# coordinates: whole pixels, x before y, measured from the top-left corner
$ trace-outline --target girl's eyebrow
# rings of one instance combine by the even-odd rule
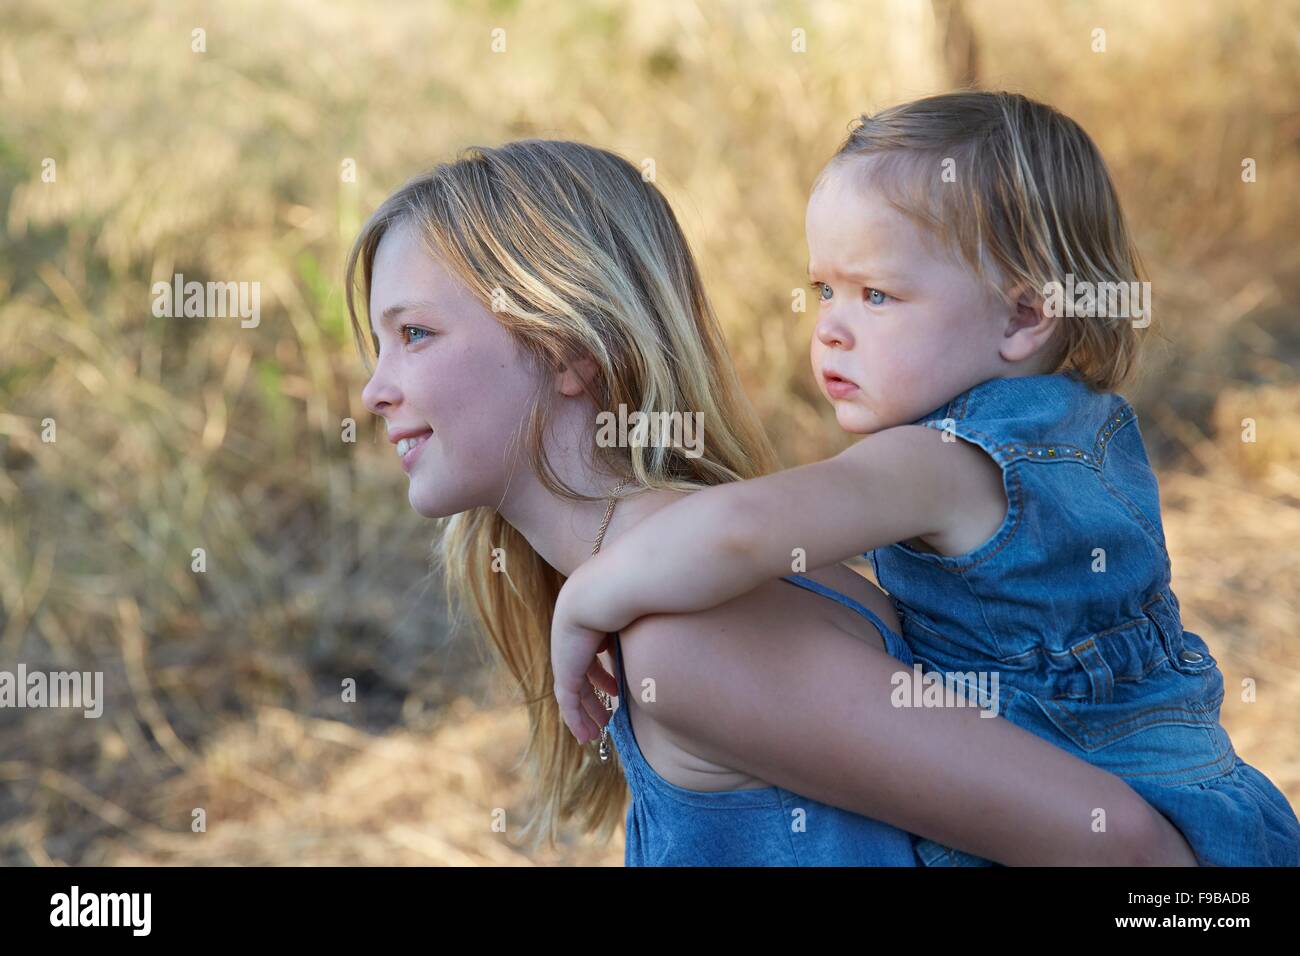
[[[380,318],[381,324],[391,322],[398,316],[404,312],[418,310],[424,308],[433,308],[434,304],[428,301],[415,301],[406,303],[398,303],[390,306],[383,311]]]

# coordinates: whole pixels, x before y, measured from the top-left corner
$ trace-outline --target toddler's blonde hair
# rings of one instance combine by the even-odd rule
[[[1145,272],[1126,226],[1116,190],[1097,146],[1077,123],[1054,108],[1013,92],[962,91],[928,97],[859,117],[846,140],[817,180],[819,186],[829,172],[849,165],[860,167],[865,183],[881,189],[894,206],[928,228],[1003,294],[1026,285],[1040,297],[1049,282],[1112,283],[1142,281]],[[1097,390],[1115,390],[1131,376],[1140,340],[1131,318],[1064,318],[1051,345],[1051,370],[1068,368]]]

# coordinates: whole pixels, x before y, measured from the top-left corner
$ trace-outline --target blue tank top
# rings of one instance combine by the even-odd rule
[[[632,796],[626,818],[625,866],[917,866],[910,833],[776,786],[734,791],[694,791],[665,781],[645,760],[636,741],[625,700],[626,681],[619,637],[614,637],[619,693],[618,704],[607,724]],[[880,631],[889,653],[911,667],[912,657],[904,641],[869,609],[848,597],[804,576],[792,575],[781,579],[822,595],[860,613]]]

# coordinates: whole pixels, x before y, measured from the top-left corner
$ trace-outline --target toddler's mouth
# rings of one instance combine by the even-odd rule
[[[853,382],[828,369],[823,369],[822,376],[826,392],[833,399],[845,398],[858,390],[858,386]]]

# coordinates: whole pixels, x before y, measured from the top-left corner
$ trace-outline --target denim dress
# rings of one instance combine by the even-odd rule
[[[636,741],[626,700],[626,681],[619,637],[614,638],[619,688],[618,703],[607,725],[632,796],[626,816],[625,866],[917,866],[913,836],[894,827],[775,786],[733,791],[695,791],[672,784],[660,776],[645,760]],[[832,599],[858,612],[879,629],[889,652],[911,666],[912,658],[900,635],[888,628],[872,611],[850,598],[811,579],[796,575],[781,579]]]
[[[1124,780],[1180,830],[1203,865],[1300,865],[1300,824],[1285,797],[1265,776],[1239,758],[1219,719],[1224,677],[1201,637],[1183,628],[1162,527],[1158,489],[1131,405],[1117,394],[1099,392],[1067,373],[985,381],[915,422],[980,446],[1000,466],[1009,509],[992,538],[966,555],[944,556],[898,543],[869,553],[879,582],[895,601],[905,639],[924,671],[939,671],[958,681],[974,672],[986,691],[997,677],[999,715]],[[988,865],[988,861],[927,841],[918,841],[917,854],[926,865]]]

